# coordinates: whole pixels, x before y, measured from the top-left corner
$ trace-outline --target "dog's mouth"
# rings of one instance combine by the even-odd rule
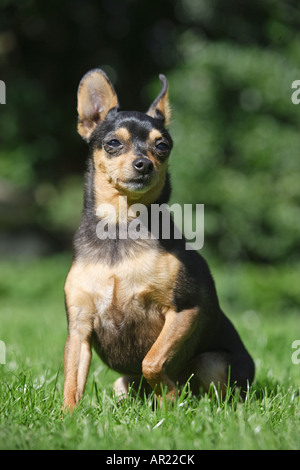
[[[140,175],[140,176],[133,178],[130,179],[125,181],[118,178],[115,179],[115,183],[117,187],[128,192],[132,192],[133,193],[137,192],[139,193],[146,192],[149,188],[150,184],[153,179],[150,175]]]

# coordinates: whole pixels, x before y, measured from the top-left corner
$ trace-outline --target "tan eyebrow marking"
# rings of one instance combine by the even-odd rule
[[[129,141],[131,138],[131,136],[127,128],[125,127],[121,127],[116,130],[114,134],[118,137],[125,142]]]
[[[161,132],[156,129],[152,129],[149,133],[149,137],[147,138],[151,141],[154,141],[158,139],[163,137],[161,133]]]

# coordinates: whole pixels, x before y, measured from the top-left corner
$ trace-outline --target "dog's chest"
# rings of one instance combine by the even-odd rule
[[[91,264],[75,263],[71,270],[66,283],[66,296],[69,309],[69,317],[73,316],[73,320],[82,328],[93,330],[94,346],[101,357],[110,367],[123,372],[139,373],[142,359],[155,341],[163,326],[165,312],[173,306],[174,290],[179,268],[179,263],[176,257],[167,253],[163,254],[150,250],[135,258],[129,258],[113,266],[99,263]]]
[[[125,326],[126,323],[139,322],[143,319],[145,322],[153,314],[154,310],[161,309],[172,301],[172,294],[173,286],[171,286],[170,279],[167,272],[163,273],[158,271],[155,261],[143,256],[134,261],[130,261],[118,264],[112,268],[100,267],[98,272],[94,278],[92,295],[96,314],[95,325],[100,321],[103,328],[107,329],[115,327],[119,329]]]
[[[76,262],[72,267],[66,283],[66,291],[67,303],[81,310],[80,318],[84,319],[85,315],[93,319],[95,329],[119,330],[128,324],[153,323],[157,321],[161,322],[161,314],[173,305],[173,294],[179,268],[179,260],[170,253],[161,254],[154,250],[150,250],[136,257],[129,257],[112,266],[101,262],[93,263]]]

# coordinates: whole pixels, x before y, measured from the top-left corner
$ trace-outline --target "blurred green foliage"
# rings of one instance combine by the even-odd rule
[[[171,165],[173,174],[174,200],[184,203],[205,203],[205,233],[224,258],[229,260],[244,257],[257,261],[282,261],[299,254],[294,252],[299,243],[300,223],[300,108],[291,103],[291,84],[299,75],[298,60],[300,49],[293,47],[283,55],[269,48],[247,47],[237,47],[224,42],[212,43],[206,40],[199,40],[189,33],[182,40],[182,50],[185,54],[186,61],[169,76],[174,106],[174,119],[172,129],[176,145]]]
[[[173,187],[172,202],[205,204],[205,248],[227,262],[239,259],[268,263],[299,260],[300,198],[300,139],[299,135],[300,107],[291,103],[292,82],[300,78],[299,64],[300,48],[300,10],[297,0],[227,0],[172,0],[146,2],[135,0],[120,0],[48,2],[2,0],[0,20],[0,79],[5,80],[7,91],[6,105],[0,107],[1,144],[0,149],[0,226],[7,231],[20,231],[30,226],[69,243],[80,217],[83,180],[87,148],[76,133],[76,90],[82,75],[92,67],[102,66],[114,83],[123,109],[146,110],[159,89],[158,72],[164,72],[169,79],[173,116],[171,131],[175,144],[170,163]]]

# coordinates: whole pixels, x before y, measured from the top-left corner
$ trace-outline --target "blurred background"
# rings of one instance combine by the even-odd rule
[[[0,0],[0,79],[6,83],[6,105],[0,105],[0,256],[4,259],[38,259],[71,250],[73,234],[79,223],[82,204],[83,176],[86,167],[87,147],[76,131],[76,94],[80,78],[91,68],[102,67],[110,77],[117,91],[122,109],[146,111],[160,89],[158,74],[165,73],[169,81],[173,114],[170,128],[175,144],[170,163],[173,187],[172,202],[205,204],[205,238],[204,253],[229,267],[242,262],[250,266],[268,266],[279,272],[282,265],[293,278],[287,277],[283,304],[299,308],[299,278],[295,276],[300,258],[299,239],[300,223],[300,106],[292,103],[292,82],[300,78],[300,10],[298,0],[163,0],[140,1],[136,0],[74,0],[43,2],[35,0]]]
[[[77,133],[76,89],[83,75],[92,68],[102,66],[115,86],[122,109],[146,111],[160,90],[159,72],[168,77],[173,111],[170,129],[174,142],[170,163],[173,191],[171,203],[205,204],[205,242],[202,251],[211,268],[222,307],[233,322],[255,361],[256,369],[255,389],[258,397],[266,397],[256,409],[271,411],[264,422],[259,416],[251,421],[247,410],[238,412],[236,430],[260,443],[253,448],[263,448],[268,441],[281,449],[290,437],[291,447],[296,443],[299,414],[295,397],[299,394],[300,368],[292,359],[294,341],[300,339],[300,105],[292,103],[292,83],[300,78],[300,3],[296,0],[0,0],[0,79],[6,83],[6,104],[0,104],[0,341],[5,345],[6,365],[0,364],[0,422],[0,448],[40,448],[38,442],[54,443],[51,423],[61,405],[63,381],[63,353],[67,330],[63,287],[72,259],[72,239],[80,221],[83,197],[83,181],[89,149]],[[94,358],[86,390],[86,403],[100,404],[96,385],[112,394],[112,385],[117,375]],[[84,420],[84,438],[75,430],[80,449],[89,435],[99,437],[112,427],[87,427]],[[72,444],[74,434],[64,423],[64,430],[53,421],[60,437],[59,449]],[[196,448],[201,448],[201,434],[207,434],[215,448],[211,424],[203,426],[201,420],[195,436]],[[281,406],[272,398],[277,389],[285,400]],[[98,420],[109,419],[100,406]],[[288,406],[291,417],[287,428],[285,414]]]

